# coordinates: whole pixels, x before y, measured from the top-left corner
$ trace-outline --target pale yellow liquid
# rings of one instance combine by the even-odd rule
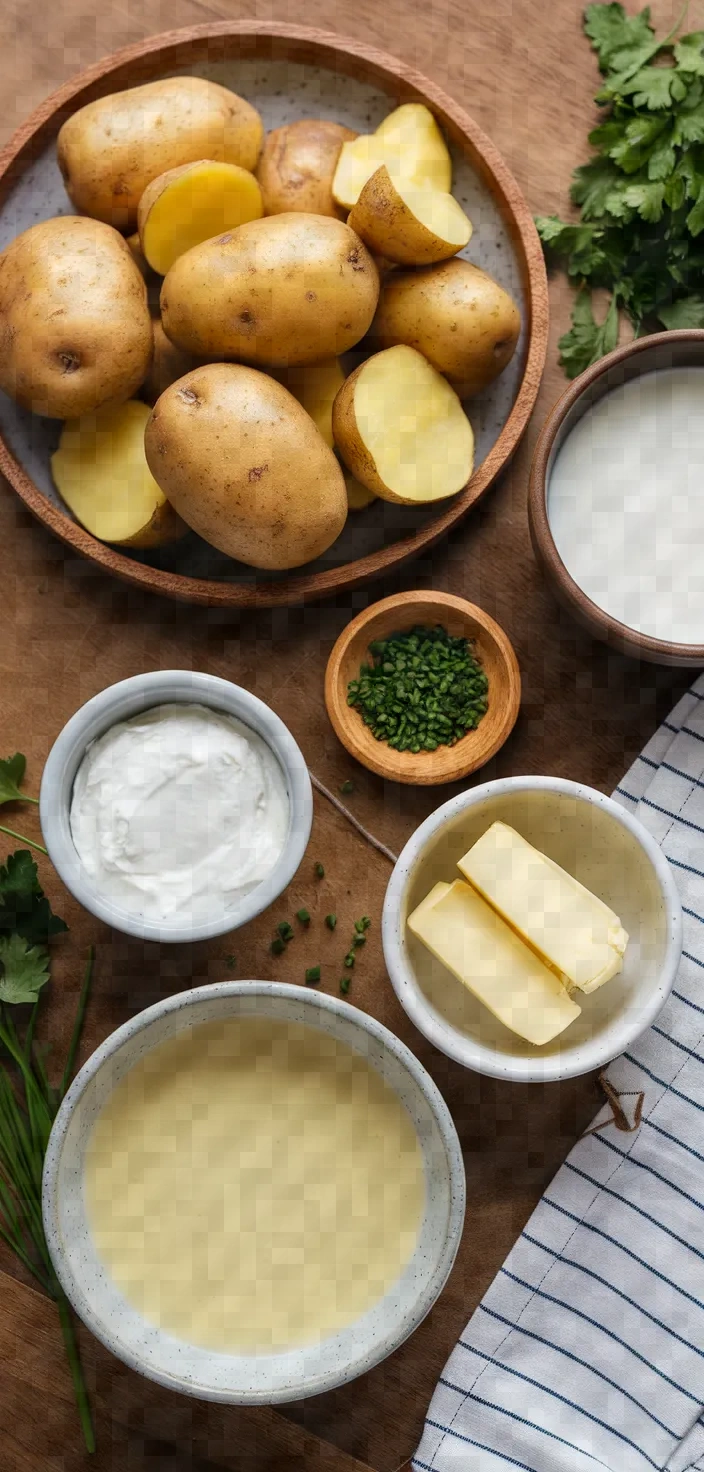
[[[425,1194],[422,1156],[413,1123],[397,1097],[365,1060],[331,1037],[302,1025],[247,1018],[197,1025],[151,1051],[121,1081],[98,1118],[86,1150],[85,1187],[90,1224],[98,1252],[118,1287],[147,1320],[194,1344],[226,1352],[269,1352],[319,1340],[350,1323],[384,1296],[413,1254],[422,1218]]]

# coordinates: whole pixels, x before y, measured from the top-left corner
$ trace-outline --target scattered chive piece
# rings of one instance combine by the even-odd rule
[[[293,938],[294,932],[289,922],[285,921],[278,924],[277,929],[279,935],[284,942],[287,942]]]
[[[331,913],[325,916],[325,924],[330,931],[334,931],[337,923],[337,917],[335,913]]]
[[[325,877],[325,870],[323,864],[319,862],[317,862],[314,867],[317,878],[321,879]]]
[[[356,934],[353,938],[353,947],[360,947],[366,943],[366,936],[362,934]]]
[[[351,979],[351,978],[348,974],[341,979],[340,984],[340,991],[344,996],[349,992]]]
[[[351,952],[345,957],[344,964],[346,968],[352,968],[355,963],[355,957],[353,952]]]
[[[307,909],[301,908],[296,913],[296,917],[300,923],[306,926],[310,924],[311,917]]]
[[[281,955],[285,949],[285,943],[282,938],[277,936],[271,943],[271,951],[273,955]]]
[[[228,967],[236,967],[236,959],[234,955],[229,955],[225,958],[225,962]]]
[[[349,778],[339,788],[340,793],[344,795],[348,795],[353,793],[355,789],[354,784]]]
[[[354,927],[356,932],[361,933],[365,932],[371,925],[371,921],[368,916],[362,916],[360,919],[354,922]]]
[[[320,981],[321,973],[321,969],[320,964],[309,968],[305,972],[305,978],[306,984],[314,984]]]

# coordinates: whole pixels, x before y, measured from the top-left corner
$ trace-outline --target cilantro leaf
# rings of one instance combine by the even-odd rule
[[[666,109],[674,102],[681,101],[687,96],[687,85],[675,67],[644,67],[629,78],[624,78],[618,87],[618,92],[621,97],[630,98],[636,108],[643,107],[652,110]]]
[[[627,16],[624,7],[618,3],[588,5],[585,11],[584,28],[597,54],[601,70],[605,72],[614,68],[621,71],[627,64],[628,53],[638,54],[637,65],[642,65],[642,53],[651,49],[655,43],[655,37],[650,22],[650,11],[648,6],[634,17]]]
[[[684,71],[693,75],[704,76],[704,32],[699,31],[680,37],[674,46],[674,57],[677,64]]]
[[[615,192],[622,188],[624,181],[618,169],[610,159],[598,156],[574,170],[571,191],[571,199],[582,207],[582,215],[585,220],[599,219],[603,217]]]
[[[12,801],[22,800],[23,795],[20,790],[25,771],[26,763],[25,757],[19,753],[15,753],[14,755],[5,759],[0,759],[0,805]]]
[[[21,849],[9,857],[5,866],[0,866],[0,933],[18,934],[30,943],[44,942],[52,935],[68,930],[65,922],[53,913],[38,879],[37,865],[28,851]]]
[[[39,991],[49,979],[49,959],[47,951],[37,946],[31,946],[18,933],[7,936],[0,936],[0,1001],[11,1004],[33,1003]]]
[[[624,126],[623,121],[618,124],[619,136],[613,140],[608,150],[610,158],[626,173],[636,172],[648,160],[666,127],[666,121],[659,117],[645,116],[637,116]]]
[[[668,330],[688,328],[704,328],[704,296],[693,294],[674,303],[670,306],[660,308],[658,312],[659,319]]]
[[[687,228],[692,236],[699,235],[704,228],[704,183],[703,181],[693,207],[687,216],[686,222]]]
[[[558,344],[562,363],[570,378],[576,376],[615,347],[618,339],[618,317],[617,298],[613,295],[604,323],[598,324],[594,319],[590,291],[580,291],[575,300],[572,313],[572,326],[569,332],[563,335]]]
[[[665,186],[662,181],[636,183],[629,185],[624,194],[624,201],[627,206],[637,211],[643,219],[652,222],[660,221],[663,211]]]

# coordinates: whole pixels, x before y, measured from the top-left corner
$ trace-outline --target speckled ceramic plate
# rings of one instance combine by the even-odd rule
[[[176,598],[223,606],[274,606],[320,597],[360,584],[434,543],[483,496],[512,455],[531,414],[545,359],[547,332],[547,289],[542,253],[526,202],[497,150],[461,108],[420,75],[374,50],[313,30],[245,23],[202,27],[155,37],[99,63],[49,98],[16,134],[0,158],[0,249],[36,221],[72,212],[56,161],[55,136],[66,117],[97,96],[183,71],[220,81],[254,102],[268,130],[311,115],[338,121],[364,133],[373,130],[392,107],[409,100],[422,100],[435,112],[451,147],[454,173],[453,191],[474,223],[473,238],[463,255],[492,274],[520,303],[524,327],[515,357],[499,379],[467,406],[476,437],[476,467],[466,490],[437,508],[406,508],[379,501],[349,517],[342,534],[324,556],[300,570],[278,574],[262,573],[229,559],[193,534],[171,548],[145,552],[111,549],[77,525],[52,483],[49,460],[61,430],[58,422],[31,416],[0,393],[0,469],[36,516],[74,549],[127,581]]]
[[[465,1212],[465,1177],[459,1140],[449,1112],[437,1087],[409,1049],[381,1024],[345,1002],[292,985],[262,982],[228,982],[192,990],[166,999],[137,1015],[108,1037],[85,1064],[69,1089],[53,1126],[46,1155],[43,1182],[43,1218],[48,1245],[57,1275],[75,1311],[97,1337],[130,1367],[169,1388],[201,1398],[232,1404],[272,1404],[295,1400],[335,1388],[372,1368],[400,1345],[426,1316],[447,1281],[460,1241]],[[190,1026],[235,1016],[255,1016],[308,1025],[332,1036],[365,1058],[399,1097],[413,1122],[423,1156],[426,1188],[425,1208],[415,1251],[400,1276],[380,1301],[347,1327],[316,1344],[273,1354],[234,1355],[201,1348],[147,1323],[116,1286],[96,1252],[88,1223],[84,1191],[84,1160],[93,1123],[113,1089],[145,1053]]]

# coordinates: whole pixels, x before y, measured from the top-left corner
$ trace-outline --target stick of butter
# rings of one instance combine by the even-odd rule
[[[574,878],[507,825],[496,821],[459,861],[459,870],[529,946],[533,947],[548,964],[561,973],[565,986],[590,993],[621,971],[628,936],[614,912]]]
[[[560,980],[479,895],[470,885],[458,880],[451,884],[438,883],[407,919],[410,930],[503,1024],[532,1044],[543,1046],[562,1032],[580,1013],[580,1008],[568,995]]]

